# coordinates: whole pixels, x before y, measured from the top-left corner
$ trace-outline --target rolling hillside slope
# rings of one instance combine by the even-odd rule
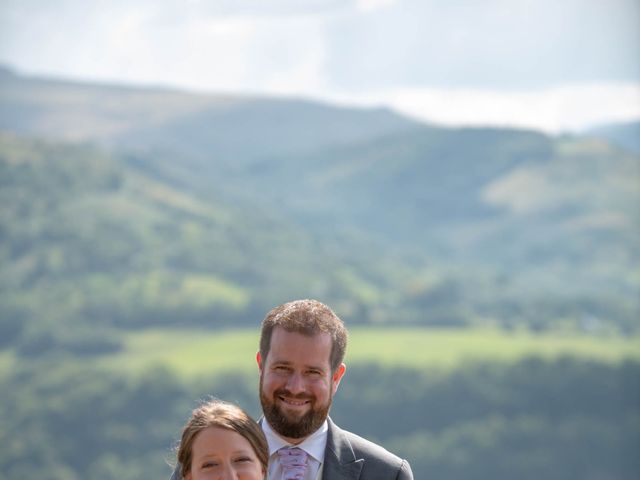
[[[599,140],[570,137],[555,138],[537,132],[496,129],[447,129],[419,124],[385,111],[345,109],[298,100],[229,97],[162,90],[94,85],[25,77],[6,71],[0,73],[0,126],[9,133],[2,136],[3,235],[10,246],[3,250],[3,297],[17,312],[56,304],[82,318],[109,318],[111,322],[153,324],[180,321],[203,322],[214,314],[230,324],[293,296],[316,296],[341,307],[355,321],[463,325],[480,322],[548,328],[559,325],[637,329],[639,316],[640,262],[640,157]],[[69,293],[80,284],[80,300]]]

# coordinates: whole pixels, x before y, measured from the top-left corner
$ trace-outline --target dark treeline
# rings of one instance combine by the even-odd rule
[[[530,358],[513,365],[493,364],[470,365],[447,375],[411,370],[380,370],[369,366],[351,369],[336,401],[335,418],[364,435],[380,439],[385,445],[410,459],[417,478],[433,478],[461,480],[510,479],[634,479],[640,470],[640,385],[639,364],[629,362],[614,366],[568,358],[552,361]]]
[[[456,480],[545,478],[563,480],[636,479],[640,466],[640,365],[637,361],[612,365],[567,358],[554,361],[527,359],[515,364],[477,364],[447,372],[383,368],[370,365],[352,365],[336,396],[332,415],[342,426],[374,439],[411,460],[416,479],[438,478]],[[7,479],[41,478],[67,480],[120,480],[169,477],[172,448],[196,399],[212,394],[238,403],[255,415],[260,413],[256,397],[257,377],[230,373],[224,377],[186,381],[159,369],[136,378],[85,368],[57,368],[50,362],[18,368],[2,381],[0,470]]]

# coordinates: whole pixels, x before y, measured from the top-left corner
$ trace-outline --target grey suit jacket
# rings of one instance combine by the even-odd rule
[[[323,470],[322,480],[413,480],[413,474],[407,461],[399,458],[382,447],[352,433],[341,429],[328,419],[329,428]]]
[[[323,469],[322,480],[413,480],[413,474],[407,461],[399,458],[382,447],[352,433],[341,429],[328,418],[328,434]],[[177,467],[170,480],[180,480]]]

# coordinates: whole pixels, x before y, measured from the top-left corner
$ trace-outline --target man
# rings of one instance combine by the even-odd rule
[[[298,300],[281,305],[269,312],[263,322],[257,361],[260,372],[260,398],[264,415],[261,424],[269,445],[269,480],[285,480],[289,479],[312,480],[412,480],[413,476],[408,463],[375,444],[336,426],[328,416],[333,397],[346,370],[343,362],[347,341],[347,333],[344,324],[330,308],[316,300]],[[174,472],[173,480],[179,479]]]

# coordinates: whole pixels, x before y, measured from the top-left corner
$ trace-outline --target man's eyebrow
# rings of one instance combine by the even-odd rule
[[[273,358],[272,361],[272,363],[287,364],[291,364],[293,363],[289,360],[281,360],[277,358]]]
[[[293,365],[293,362],[292,362],[288,360],[283,360],[273,359],[272,365],[287,365],[285,366]],[[306,369],[313,369],[323,371],[327,369],[322,366],[307,364],[306,364],[302,366]]]

